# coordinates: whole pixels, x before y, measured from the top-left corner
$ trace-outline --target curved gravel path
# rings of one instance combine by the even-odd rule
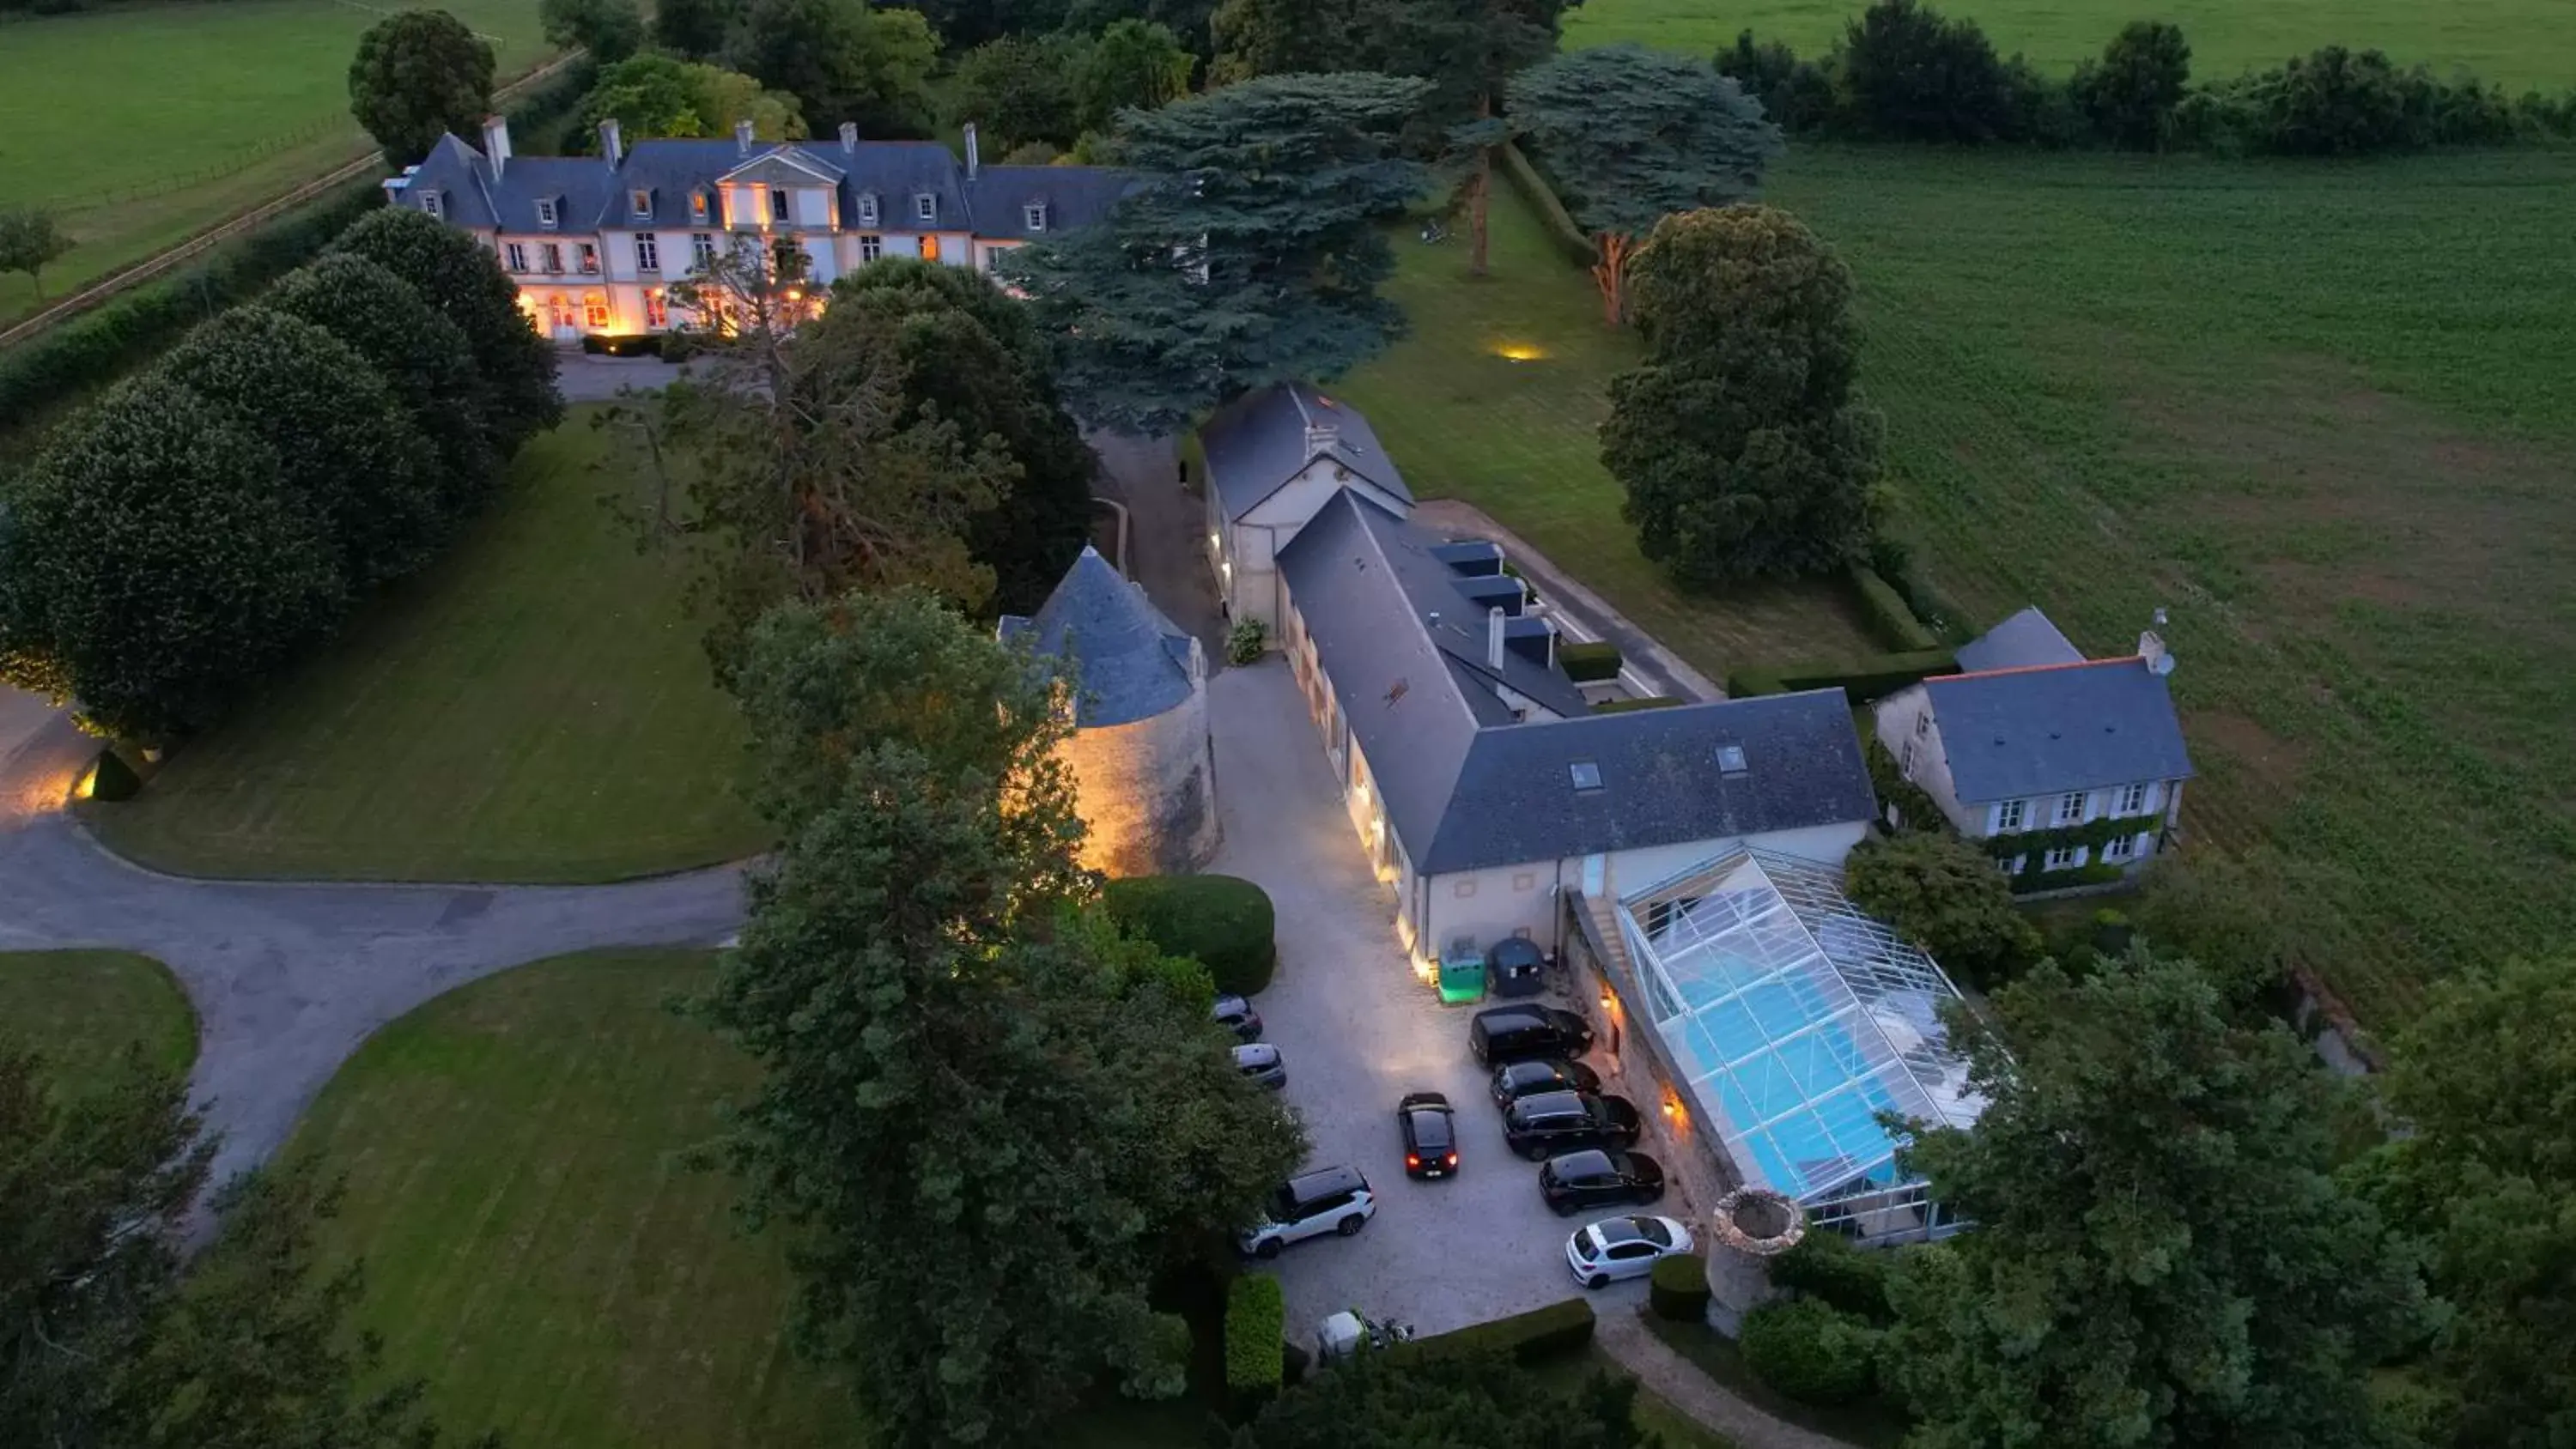
[[[68,789],[98,748],[42,700],[0,687],[0,950],[112,946],[152,955],[176,973],[200,1017],[201,1044],[192,1084],[221,1140],[216,1179],[256,1164],[282,1145],[304,1108],[352,1051],[375,1029],[460,983],[550,955],[605,946],[717,944],[739,928],[741,913],[739,866],[600,887],[250,883],[186,879],[145,871],[105,852],[62,808]]]

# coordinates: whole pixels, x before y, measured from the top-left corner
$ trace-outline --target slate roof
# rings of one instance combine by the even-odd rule
[[[405,197],[416,197],[423,188],[435,188],[442,194],[442,213],[454,225],[519,233],[561,232],[579,235],[596,230],[592,223],[612,191],[612,174],[599,157],[511,156],[499,178],[493,178],[482,153],[451,134],[440,139],[405,189]],[[557,225],[544,227],[537,220],[536,202],[547,197],[558,202]]]
[[[1302,382],[1262,388],[1218,410],[1199,431],[1209,479],[1217,489],[1229,520],[1240,519],[1324,453],[1310,443],[1309,427],[1324,426],[1335,430],[1329,456],[1342,466],[1409,504],[1414,498],[1363,414]]]
[[[2194,773],[2166,679],[2132,656],[2077,664],[2047,665],[1932,678],[1924,682],[1959,799],[1971,804],[2034,797],[2141,781],[2188,778]]]
[[[1959,669],[1967,672],[2084,662],[2085,656],[2036,606],[2023,608],[1956,652]]]
[[[1118,201],[1143,184],[1132,174],[1102,168],[1069,166],[994,166],[983,167],[964,187],[978,237],[1027,240],[1086,227],[1105,218]],[[1044,230],[1031,232],[1026,223],[1026,207],[1039,202],[1047,207]]]
[[[1874,814],[1874,795],[1844,697],[1832,691],[1605,715],[1590,715],[1577,686],[1520,648],[1508,648],[1499,673],[1487,665],[1487,615],[1457,587],[1463,580],[1438,554],[1443,541],[1346,489],[1321,509],[1279,555],[1279,566],[1400,838],[1426,873],[1865,820]],[[1495,685],[1526,695],[1566,718],[1518,724]],[[1721,775],[1716,750],[1729,743],[1744,748],[1749,769],[1740,776]],[[1577,793],[1569,768],[1577,759],[1597,764],[1602,789]]]
[[[1148,602],[1141,587],[1118,574],[1095,550],[1087,545],[1034,617],[1004,616],[999,631],[1005,641],[1028,640],[1037,655],[1074,662],[1071,682],[1077,691],[1076,722],[1081,728],[1118,725],[1160,714],[1184,701],[1193,689],[1188,664],[1192,640]]]

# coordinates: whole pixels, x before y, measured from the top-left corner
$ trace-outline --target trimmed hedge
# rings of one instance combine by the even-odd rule
[[[1400,1357],[1440,1358],[1494,1351],[1504,1352],[1525,1365],[1580,1352],[1592,1342],[1597,1320],[1589,1299],[1570,1298],[1534,1310],[1394,1346],[1386,1351]]]
[[[91,779],[90,798],[103,802],[115,803],[133,799],[139,792],[143,783],[140,776],[118,753],[112,745],[102,749],[95,763]]]
[[[1945,647],[1868,656],[1846,662],[1806,661],[1770,669],[1738,669],[1728,674],[1725,686],[1730,697],[1744,697],[1841,687],[1854,705],[1868,704],[1931,676],[1958,672],[1956,653]]]
[[[1707,1278],[1707,1262],[1703,1254],[1691,1253],[1660,1258],[1650,1273],[1650,1307],[1657,1316],[1678,1322],[1704,1322],[1713,1293]]]
[[[1235,1279],[1229,1286],[1225,1319],[1225,1384],[1240,1407],[1248,1407],[1278,1395],[1285,1378],[1286,1320],[1284,1294],[1278,1279],[1266,1274],[1252,1274]]]
[[[204,262],[137,288],[0,354],[0,431],[8,431],[105,386],[157,357],[187,330],[317,256],[348,227],[381,202],[381,190],[372,179],[244,236],[215,247]]]
[[[1855,564],[1849,572],[1863,610],[1883,644],[1896,651],[1925,651],[1940,648],[1941,640],[1917,616],[1897,589],[1872,568]]]
[[[1504,175],[1537,211],[1550,241],[1573,266],[1589,269],[1598,263],[1596,246],[1569,214],[1558,194],[1516,144],[1506,143],[1498,148]]]
[[[1891,1316],[1886,1287],[1891,1263],[1884,1255],[1859,1248],[1836,1233],[1810,1231],[1800,1242],[1767,1263],[1767,1277],[1773,1283],[1874,1323],[1885,1324]]]
[[[1664,708],[1680,705],[1683,701],[1671,696],[1648,696],[1639,698],[1607,700],[1592,705],[1590,712],[1594,714],[1612,714]]]
[[[1206,967],[1217,992],[1250,997],[1268,986],[1276,964],[1275,909],[1265,891],[1250,881],[1223,875],[1133,877],[1111,880],[1104,889],[1103,902],[1112,919],[1133,935],[1142,936],[1168,955],[1193,957]]]
[[[1739,1345],[1748,1368],[1769,1387],[1799,1402],[1821,1405],[1849,1403],[1869,1395],[1876,1387],[1880,1332],[1869,1324],[1816,1298],[1763,1303],[1746,1315]]]
[[[1561,643],[1557,652],[1559,665],[1568,678],[1578,683],[1600,682],[1615,679],[1623,666],[1622,654],[1615,644],[1605,640],[1588,643]]]
[[[2114,884],[2127,879],[2127,872],[2121,864],[2089,863],[2082,866],[2053,871],[2028,869],[2012,878],[2012,889],[2017,896],[2075,887]]]

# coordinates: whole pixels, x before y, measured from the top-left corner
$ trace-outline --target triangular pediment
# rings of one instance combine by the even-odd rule
[[[841,172],[797,151],[777,149],[752,158],[718,179],[726,184],[759,184],[777,186],[809,186],[838,182]]]

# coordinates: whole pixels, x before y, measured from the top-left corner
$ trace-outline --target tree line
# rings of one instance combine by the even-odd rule
[[[2161,20],[2132,21],[2069,77],[2046,75],[2020,55],[2002,58],[1976,21],[1946,16],[1922,0],[1877,0],[1847,24],[1843,38],[1822,58],[1801,59],[1785,43],[1759,41],[1749,29],[1715,58],[1718,67],[1757,97],[1770,117],[1793,135],[1874,140],[2218,152],[2222,154],[2357,155],[2448,145],[2487,145],[2576,136],[2576,88],[2554,98],[2535,91],[2516,98],[2463,72],[2443,78],[2424,65],[2402,66],[2377,50],[2328,45],[2265,69],[2194,85],[2189,44],[2180,26]]]
[[[155,745],[208,729],[279,669],[332,635],[370,593],[426,564],[498,489],[504,463],[528,437],[560,420],[551,353],[517,308],[515,288],[474,241],[419,213],[382,209],[349,228],[322,258],[194,330],[155,366],[110,388],[55,431],[33,463],[7,481],[0,506],[0,678],[74,706],[86,728]]]

